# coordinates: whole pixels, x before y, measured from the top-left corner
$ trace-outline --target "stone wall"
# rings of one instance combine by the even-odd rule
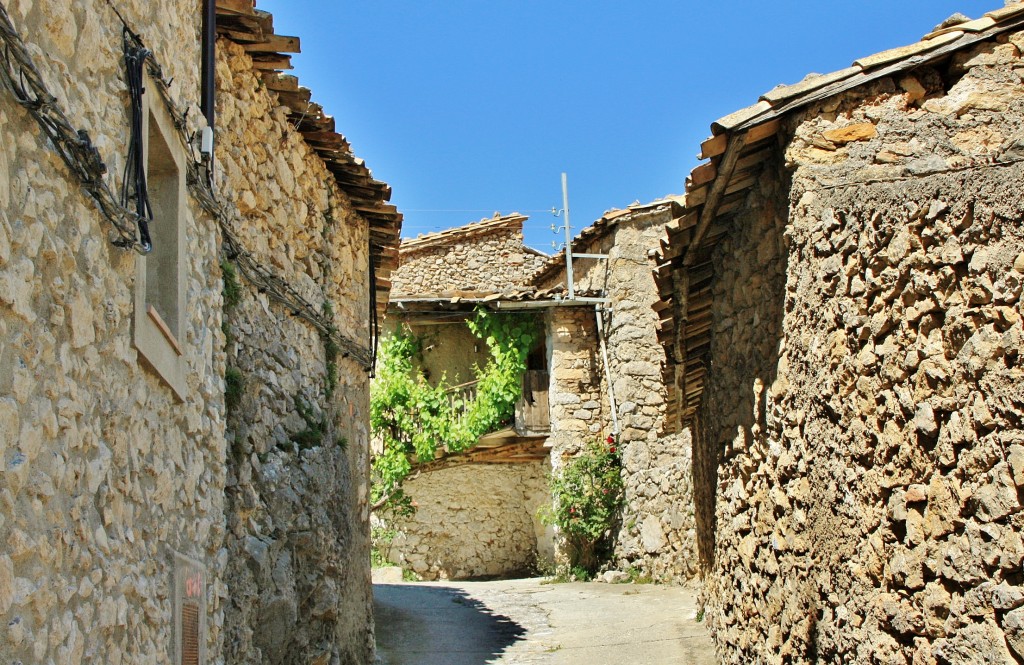
[[[399,267],[391,276],[393,297],[439,294],[449,291],[470,291],[501,292],[513,287],[524,285],[529,277],[541,266],[547,257],[524,246],[522,231],[523,217],[512,217],[509,222],[491,224],[489,220],[450,230],[437,235],[403,241]],[[486,224],[484,229],[475,228]]]
[[[468,464],[432,471],[406,482],[405,489],[418,506],[414,517],[396,520],[392,526],[398,532],[389,554],[393,562],[427,580],[505,577],[527,574],[535,570],[539,559],[551,561],[552,553],[550,537],[538,518],[538,510],[550,500],[546,474],[547,462],[517,464]]]
[[[607,254],[608,260],[582,259],[574,261],[576,287],[589,292],[605,292],[610,299],[609,311],[603,313],[611,380],[616,403],[626,500],[614,554],[614,564],[622,570],[633,568],[658,580],[680,582],[692,578],[697,572],[696,542],[692,492],[691,451],[689,433],[669,434],[664,431],[666,390],[660,373],[665,354],[656,337],[657,317],[652,307],[658,296],[646,250],[657,243],[672,215],[669,204],[655,205],[622,214],[579,252]],[[600,355],[593,311],[580,309],[575,316],[589,319],[587,332],[573,339],[595,365],[585,374],[579,368],[580,360],[552,357],[553,383],[570,376],[587,378],[578,386],[564,386],[560,405],[552,400],[553,431],[568,428],[581,432],[611,432],[613,425],[607,400],[608,387]],[[541,287],[546,288],[565,279],[564,271],[547,276]],[[565,406],[592,406],[600,402],[603,406],[584,419],[586,411]],[[584,397],[574,403],[574,387],[582,390]],[[559,365],[568,359],[569,367]]]
[[[701,547],[707,578],[708,620],[726,662],[849,662],[934,663],[1017,662],[1024,656],[1020,487],[1024,487],[1024,373],[1019,362],[1024,345],[1020,300],[1024,273],[1024,171],[1018,146],[1024,135],[1023,34],[959,53],[939,69],[925,68],[827,100],[790,121],[786,160],[793,168],[791,181],[766,177],[716,257],[715,318],[712,365],[697,428],[697,486]]]
[[[390,547],[390,559],[425,579],[458,579],[515,575],[534,570],[539,561],[551,561],[550,537],[535,515],[548,492],[542,464],[530,463],[499,465],[474,463],[428,472],[405,484],[405,491],[418,506],[414,517],[394,520],[390,525],[399,534]],[[546,257],[523,245],[522,224],[526,217],[513,215],[479,222],[402,242],[399,268],[392,273],[393,298],[437,295],[455,291],[501,292],[521,287]],[[475,380],[474,365],[484,366],[490,358],[485,344],[473,336],[456,311],[442,319],[408,313],[410,328],[424,343],[416,360],[433,386],[443,378],[452,386]],[[390,307],[385,327],[392,332],[407,319],[402,310]]]
[[[587,307],[566,307],[549,310],[547,321],[550,376],[549,402],[551,411],[549,444],[552,448],[552,465],[556,468],[561,465],[563,457],[580,451],[589,440],[600,438],[605,430],[602,417],[607,408],[602,396],[600,356],[595,342],[597,338],[596,325],[593,310]]]
[[[186,378],[183,400],[142,363],[131,338],[137,254],[114,247],[108,240],[112,230],[30,115],[0,88],[0,380],[0,633],[0,661],[14,663],[126,663],[171,662],[174,652],[174,554],[182,554],[206,567],[197,591],[204,600],[206,633],[199,637],[212,663],[217,661],[223,639],[224,567],[224,354],[220,343],[221,293],[217,227],[190,197],[184,200],[186,240],[183,266],[186,300],[180,338]],[[129,136],[122,53],[122,25],[107,3],[97,1],[49,2],[4,1],[48,88],[76,128],[87,130],[106,164],[108,182],[118,187]],[[128,0],[117,5],[174,81],[169,92],[195,124],[198,118],[199,15],[193,2],[146,3]]]
[[[415,361],[431,385],[437,385],[443,377],[449,386],[455,386],[475,380],[474,366],[484,367],[490,358],[486,345],[472,334],[464,320],[451,323],[421,323],[411,322],[409,327],[412,333],[422,339],[422,349]],[[388,334],[392,332],[397,322],[390,317],[387,321]],[[457,313],[453,318],[459,318]]]
[[[229,312],[228,365],[240,371],[244,387],[240,405],[229,415],[228,540],[230,593],[226,610],[226,663],[366,663],[372,659],[372,639],[367,500],[368,464],[368,375],[366,369],[339,354],[333,386],[325,346],[316,330],[244,283],[242,302]],[[238,201],[242,224],[236,234],[259,260],[293,284],[313,303],[329,303],[337,330],[369,346],[368,227],[337,188],[320,159],[311,152],[257,78],[242,47],[222,40],[218,45],[218,156],[223,196]]]

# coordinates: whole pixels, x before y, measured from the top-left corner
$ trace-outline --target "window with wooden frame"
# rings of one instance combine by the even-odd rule
[[[137,257],[133,329],[133,343],[144,363],[168,385],[179,400],[183,400],[185,391],[185,367],[182,344],[184,330],[185,288],[183,257],[185,243],[186,195],[184,150],[175,137],[176,130],[161,97],[156,91],[156,84],[147,73],[143,109],[144,159],[149,200],[153,214],[149,229],[152,240],[152,252]]]

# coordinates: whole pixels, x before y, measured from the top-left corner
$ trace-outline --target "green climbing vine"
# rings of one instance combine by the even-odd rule
[[[321,339],[324,345],[326,362],[325,371],[325,395],[329,401],[333,395],[338,383],[338,374],[337,357],[341,351],[334,339],[338,331],[334,323],[334,312],[333,307],[329,301],[325,300],[322,305],[322,311],[326,320],[330,321],[327,334],[321,332]]]
[[[372,460],[372,498],[374,510],[380,513],[409,514],[413,509],[412,502],[402,489],[404,481],[412,471],[414,462],[433,460],[437,450],[442,447],[451,452],[459,452],[474,446],[481,436],[501,428],[513,418],[515,404],[521,395],[521,383],[529,352],[538,334],[536,321],[529,315],[496,314],[480,309],[467,322],[470,332],[485,344],[488,351],[488,361],[484,367],[475,366],[477,389],[475,398],[467,404],[451,398],[445,376],[433,387],[417,367],[416,358],[421,352],[421,340],[405,327],[380,341],[376,376],[371,385],[371,431],[381,447]]]

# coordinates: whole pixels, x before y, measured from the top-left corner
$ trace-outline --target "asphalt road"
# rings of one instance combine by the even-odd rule
[[[652,585],[588,583],[546,584],[537,579],[484,582],[377,584],[374,588],[378,656],[384,665],[469,665],[504,664],[595,665],[715,665],[714,647],[703,625],[696,621],[698,608],[693,590]]]

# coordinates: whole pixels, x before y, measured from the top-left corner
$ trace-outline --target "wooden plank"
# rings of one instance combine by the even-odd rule
[[[548,392],[550,378],[548,372],[541,370],[529,370],[524,373],[523,380],[523,397],[517,403],[515,409],[515,420],[516,430],[522,433],[547,432],[550,428]]]
[[[706,201],[709,190],[708,185],[695,189],[686,193],[686,198],[687,208],[692,209],[702,205]]]
[[[299,89],[298,77],[291,75],[279,74],[277,75],[272,74],[264,76],[264,84],[270,89],[279,92],[297,92]]]
[[[311,95],[309,89],[304,89],[297,92],[277,92],[279,102],[300,114],[310,105]]]
[[[224,12],[233,14],[250,16],[254,15],[254,8],[252,0],[216,0],[215,7],[217,13]]]
[[[692,188],[701,186],[714,180],[717,174],[717,169],[714,162],[708,162],[693,169],[687,179],[686,184],[687,191],[690,191]]]
[[[276,32],[273,27],[273,15],[269,12],[254,8],[253,13],[256,20],[265,34],[272,35]]]
[[[253,68],[260,70],[279,70],[292,69],[291,60],[290,56],[282,56],[278,57],[253,57]]]
[[[701,143],[701,151],[698,156],[698,159],[707,159],[724,153],[728,142],[728,134],[719,134],[708,139]]]
[[[315,142],[327,145],[335,145],[344,146],[347,150],[349,145],[344,136],[335,132],[319,131],[310,131],[308,132],[302,132],[303,137],[308,141]]]
[[[147,304],[146,309],[147,315],[161,333],[165,339],[178,356],[182,356],[183,352],[177,340],[169,327],[155,308],[151,304]]]
[[[766,147],[759,150],[751,151],[738,160],[736,166],[736,172],[746,171],[752,167],[759,165],[771,157],[774,152],[773,147]]]
[[[781,127],[781,122],[777,118],[754,126],[747,130],[746,143],[747,146],[773,136],[777,134]]]
[[[731,195],[741,191],[747,189],[757,182],[757,175],[736,180],[731,181],[725,190],[723,195]]]
[[[219,14],[217,21],[217,28],[218,34],[224,34],[229,31],[235,31],[258,36],[262,39],[265,34],[260,21],[254,17],[242,15],[224,14]]]
[[[243,44],[243,48],[250,53],[300,53],[300,41],[299,37],[278,35],[271,35],[262,42],[249,44]]]
[[[254,32],[238,30],[222,29],[220,34],[240,44],[244,45],[258,42],[264,40],[265,38],[263,34],[259,32]]]

